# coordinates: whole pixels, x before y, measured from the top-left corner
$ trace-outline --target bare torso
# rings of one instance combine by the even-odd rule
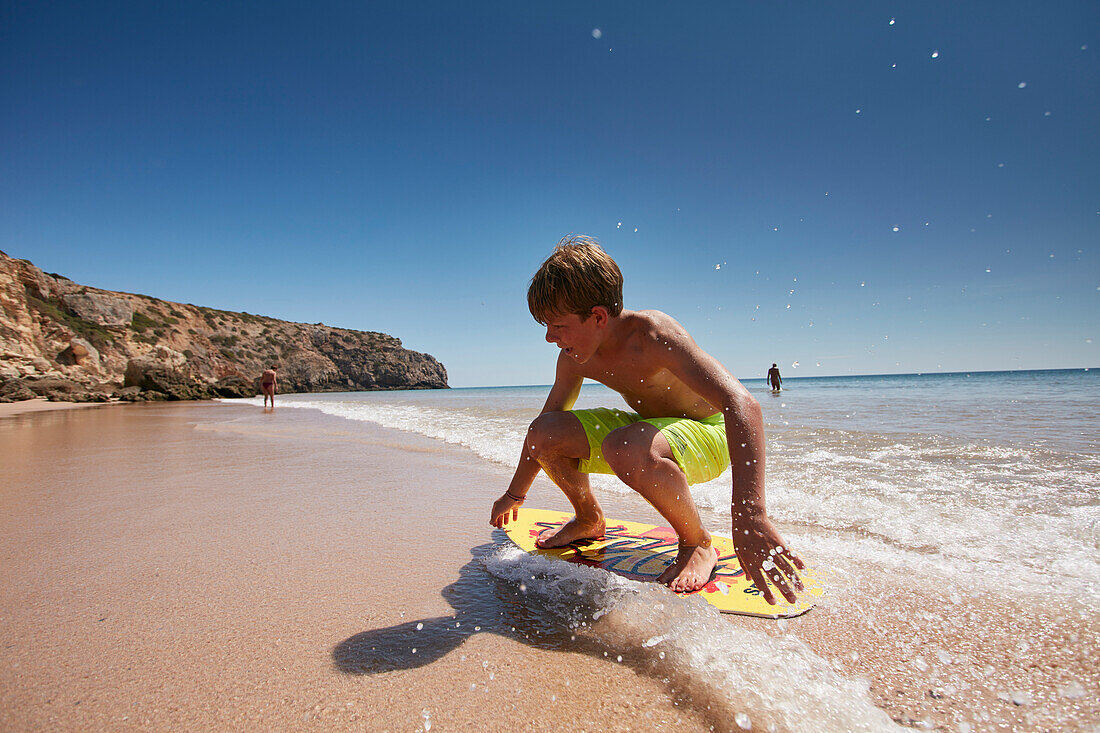
[[[577,364],[563,356],[572,371],[578,376],[598,381],[621,395],[633,411],[644,417],[684,417],[699,420],[720,412],[663,366],[660,352],[690,337],[682,327],[666,315],[655,310],[624,313],[617,330],[585,364]]]

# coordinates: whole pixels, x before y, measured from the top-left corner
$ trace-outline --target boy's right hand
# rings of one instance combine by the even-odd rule
[[[524,501],[521,500],[517,501],[506,493],[494,502],[491,512],[490,525],[500,529],[510,521],[514,521],[518,519],[518,510]]]

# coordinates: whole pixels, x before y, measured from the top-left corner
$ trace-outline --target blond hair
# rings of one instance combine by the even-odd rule
[[[581,235],[570,235],[563,238],[533,276],[528,289],[528,302],[531,313],[539,323],[546,324],[552,317],[572,313],[586,319],[594,306],[605,306],[611,316],[618,316],[623,308],[622,301],[623,277],[616,263],[599,245],[596,239]]]

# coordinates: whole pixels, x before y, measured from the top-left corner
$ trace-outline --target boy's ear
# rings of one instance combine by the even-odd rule
[[[590,312],[592,317],[596,318],[596,324],[601,326],[606,324],[610,317],[609,311],[605,306],[597,305],[592,308]]]

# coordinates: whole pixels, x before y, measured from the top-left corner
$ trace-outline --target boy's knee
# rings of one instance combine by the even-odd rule
[[[572,417],[568,412],[548,412],[542,414],[531,423],[526,438],[527,447],[535,459],[555,452],[555,448],[565,440],[569,426],[567,419]]]

